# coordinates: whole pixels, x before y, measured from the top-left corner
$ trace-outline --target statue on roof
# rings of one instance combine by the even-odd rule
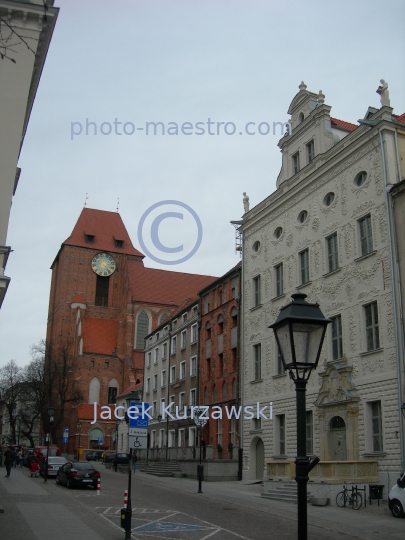
[[[243,192],[244,198],[243,196],[244,213],[250,212],[249,211],[249,196],[245,193],[247,192]]]
[[[383,79],[380,80],[381,85],[378,88],[376,92],[380,95],[381,107],[386,106],[390,107],[390,101],[388,87],[388,83]]]

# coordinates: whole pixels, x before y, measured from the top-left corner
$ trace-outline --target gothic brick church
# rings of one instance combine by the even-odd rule
[[[210,276],[198,275],[148,268],[144,266],[144,255],[134,247],[119,213],[84,208],[69,238],[63,242],[52,265],[52,275],[47,333],[47,344],[54,350],[67,349],[73,365],[72,375],[75,390],[79,391],[82,397],[79,403],[68,403],[65,412],[65,426],[69,428],[69,442],[65,450],[72,453],[79,445],[85,448],[97,448],[100,437],[103,447],[112,449],[114,445],[116,424],[115,418],[91,424],[95,401],[102,406],[115,404],[115,397],[126,391],[142,387],[144,359],[144,338],[176,310],[188,298],[195,297],[198,292],[216,279]]]

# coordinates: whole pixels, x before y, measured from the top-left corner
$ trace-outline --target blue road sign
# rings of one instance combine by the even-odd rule
[[[98,438],[98,443],[99,445],[103,444],[103,438],[101,437]]]
[[[143,411],[141,410],[147,411],[149,407],[148,403],[135,402],[131,402],[131,407],[137,407],[138,411],[139,411],[139,415],[137,418],[133,418],[129,417],[129,427],[132,428],[148,428],[148,415],[147,417],[146,413],[144,418],[142,418],[142,412]],[[134,412],[130,415],[134,416]],[[150,410],[148,414],[151,414]],[[142,408],[142,404],[143,405],[143,409]]]
[[[63,443],[67,443],[68,442],[68,438],[67,437],[63,437]]]
[[[70,431],[69,430],[68,427],[65,427],[63,431],[66,432]]]

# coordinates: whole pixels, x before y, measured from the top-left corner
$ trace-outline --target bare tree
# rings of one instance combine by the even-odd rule
[[[2,368],[0,368],[0,388],[2,396],[1,397],[9,417],[10,428],[12,437],[14,442],[16,441],[16,427],[18,412],[18,405],[21,392],[21,383],[23,379],[23,373],[21,368],[17,364],[15,360],[12,360]]]

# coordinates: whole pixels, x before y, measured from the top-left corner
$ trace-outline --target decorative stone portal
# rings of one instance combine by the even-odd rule
[[[253,480],[254,479],[262,479],[265,471],[264,450],[264,446],[263,441],[260,437],[256,436],[251,440],[249,450],[249,478]]]
[[[347,360],[344,356],[342,359],[326,364],[323,372],[319,374],[323,381],[315,404],[318,408],[318,414],[320,441],[320,461],[359,461],[358,421],[359,407],[359,399],[357,390],[351,378],[352,367],[347,365]]]

